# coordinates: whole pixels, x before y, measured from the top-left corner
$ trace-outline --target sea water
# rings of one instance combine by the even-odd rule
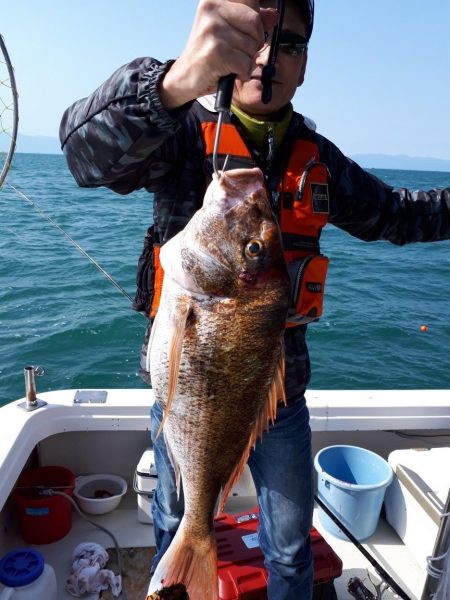
[[[57,229],[56,224],[99,263],[130,296],[134,296],[136,263],[142,247],[144,234],[152,219],[152,197],[145,190],[123,197],[105,189],[82,189],[77,187],[61,155],[17,154],[7,180],[30,199],[34,206],[18,195],[5,183],[0,194],[0,405],[21,397],[24,393],[23,368],[28,365],[43,365],[46,374],[36,382],[40,391],[70,388],[125,388],[146,386],[138,376],[139,351],[146,323],[142,315],[131,310],[130,301]],[[323,318],[309,327],[308,337],[313,373],[311,387],[317,389],[403,389],[450,388],[450,241],[397,247],[387,242],[364,243],[329,225],[322,234],[322,250],[330,259]],[[374,170],[374,174],[391,185],[413,189],[450,187],[450,173]]]

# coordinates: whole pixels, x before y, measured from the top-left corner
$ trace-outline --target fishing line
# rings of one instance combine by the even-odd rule
[[[34,201],[6,180],[15,150],[18,130],[19,111],[18,102],[18,92],[13,67],[3,38],[0,34],[0,149],[4,145],[6,137],[8,149],[4,152],[0,152],[0,188],[5,183],[20,197],[36,210],[39,214],[61,233],[108,281],[113,284],[120,293],[133,303],[133,299],[117,281],[91,256],[57,223]]]
[[[55,221],[34,201],[8,181],[4,182],[20,197],[23,199],[64,236],[93,266],[111,283],[115,286],[120,293],[124,296],[132,303],[133,299],[119,283],[86,251]]]

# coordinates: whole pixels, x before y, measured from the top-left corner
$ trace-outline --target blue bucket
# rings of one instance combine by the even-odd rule
[[[315,455],[314,465],[318,475],[318,497],[354,536],[358,540],[364,540],[374,533],[377,526],[386,488],[391,483],[393,476],[392,468],[385,460],[375,453],[359,447],[344,445],[337,445],[324,448]],[[329,532],[339,538],[347,540],[348,538],[323,510],[319,507],[319,518],[324,528]]]

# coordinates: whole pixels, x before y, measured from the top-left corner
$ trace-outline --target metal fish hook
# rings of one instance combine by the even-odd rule
[[[213,155],[213,166],[215,175],[220,179],[221,175],[226,171],[230,156],[228,153],[226,156],[221,170],[219,170],[218,165],[218,151],[220,140],[221,131],[223,118],[223,111],[219,115],[216,133],[214,144]]]
[[[220,139],[222,127],[223,119],[224,112],[222,110],[219,114],[216,131],[214,143],[213,154],[212,161],[213,159],[213,167],[215,175],[220,178],[220,172],[218,166],[218,159]]]
[[[221,172],[222,173],[226,171],[228,163],[230,156],[231,155],[227,154],[226,158],[225,158]]]

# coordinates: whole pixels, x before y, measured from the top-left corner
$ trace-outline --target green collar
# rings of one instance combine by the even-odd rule
[[[231,109],[234,115],[237,117],[254,144],[256,149],[262,152],[267,148],[269,136],[272,136],[275,151],[277,150],[284,138],[290,123],[293,112],[292,104],[289,104],[280,120],[276,121],[262,121],[248,115],[240,109],[233,105]]]

